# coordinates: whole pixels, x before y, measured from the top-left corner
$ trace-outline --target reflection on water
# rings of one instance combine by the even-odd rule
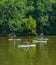
[[[13,41],[8,41],[8,37],[0,37],[0,65],[56,65],[56,36],[51,36],[46,38],[49,38],[48,42],[46,43],[44,43],[36,44],[36,47],[28,48],[28,51],[27,48],[18,48],[18,45],[23,44],[23,43],[26,39],[26,37],[19,37],[23,40],[21,41],[15,41],[17,42]],[[27,37],[27,40],[31,43],[29,44],[33,44],[32,41],[34,38],[37,38],[35,37]],[[27,51],[27,52],[26,53],[26,51]]]

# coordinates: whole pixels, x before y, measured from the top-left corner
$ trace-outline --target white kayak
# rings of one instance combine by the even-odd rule
[[[36,40],[47,41],[49,39],[47,38],[41,38],[43,39],[39,38]]]
[[[47,43],[47,41],[43,40],[33,40],[34,43]]]
[[[10,41],[20,41],[22,39],[7,39]]]
[[[37,45],[33,44],[31,45],[18,45],[18,48],[25,47],[35,47]]]

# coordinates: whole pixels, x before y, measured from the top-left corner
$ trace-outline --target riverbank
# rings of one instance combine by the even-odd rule
[[[15,34],[17,36],[37,36],[39,34],[20,34],[16,33]],[[14,34],[14,33],[9,33],[11,34],[0,34],[0,36],[13,36]]]
[[[38,36],[38,34],[34,35],[36,34],[15,34],[17,36]],[[13,36],[14,34],[12,33],[10,34],[0,34],[0,36]],[[56,34],[51,34],[47,35],[43,34],[46,36],[56,36]]]

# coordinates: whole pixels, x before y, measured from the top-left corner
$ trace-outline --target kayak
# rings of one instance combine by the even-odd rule
[[[47,38],[38,38],[37,40],[47,41],[49,39]]]
[[[37,45],[33,44],[31,45],[18,45],[18,48],[23,47],[35,47]]]
[[[34,43],[47,43],[47,41],[43,40],[33,40]]]
[[[22,39],[7,39],[10,41],[20,41]]]

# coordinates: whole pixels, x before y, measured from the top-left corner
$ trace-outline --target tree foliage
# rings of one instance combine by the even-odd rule
[[[14,33],[21,34],[27,34],[25,35],[30,34],[36,34],[37,33],[38,34],[42,32],[45,34],[56,34],[56,0],[0,0],[0,34]]]

